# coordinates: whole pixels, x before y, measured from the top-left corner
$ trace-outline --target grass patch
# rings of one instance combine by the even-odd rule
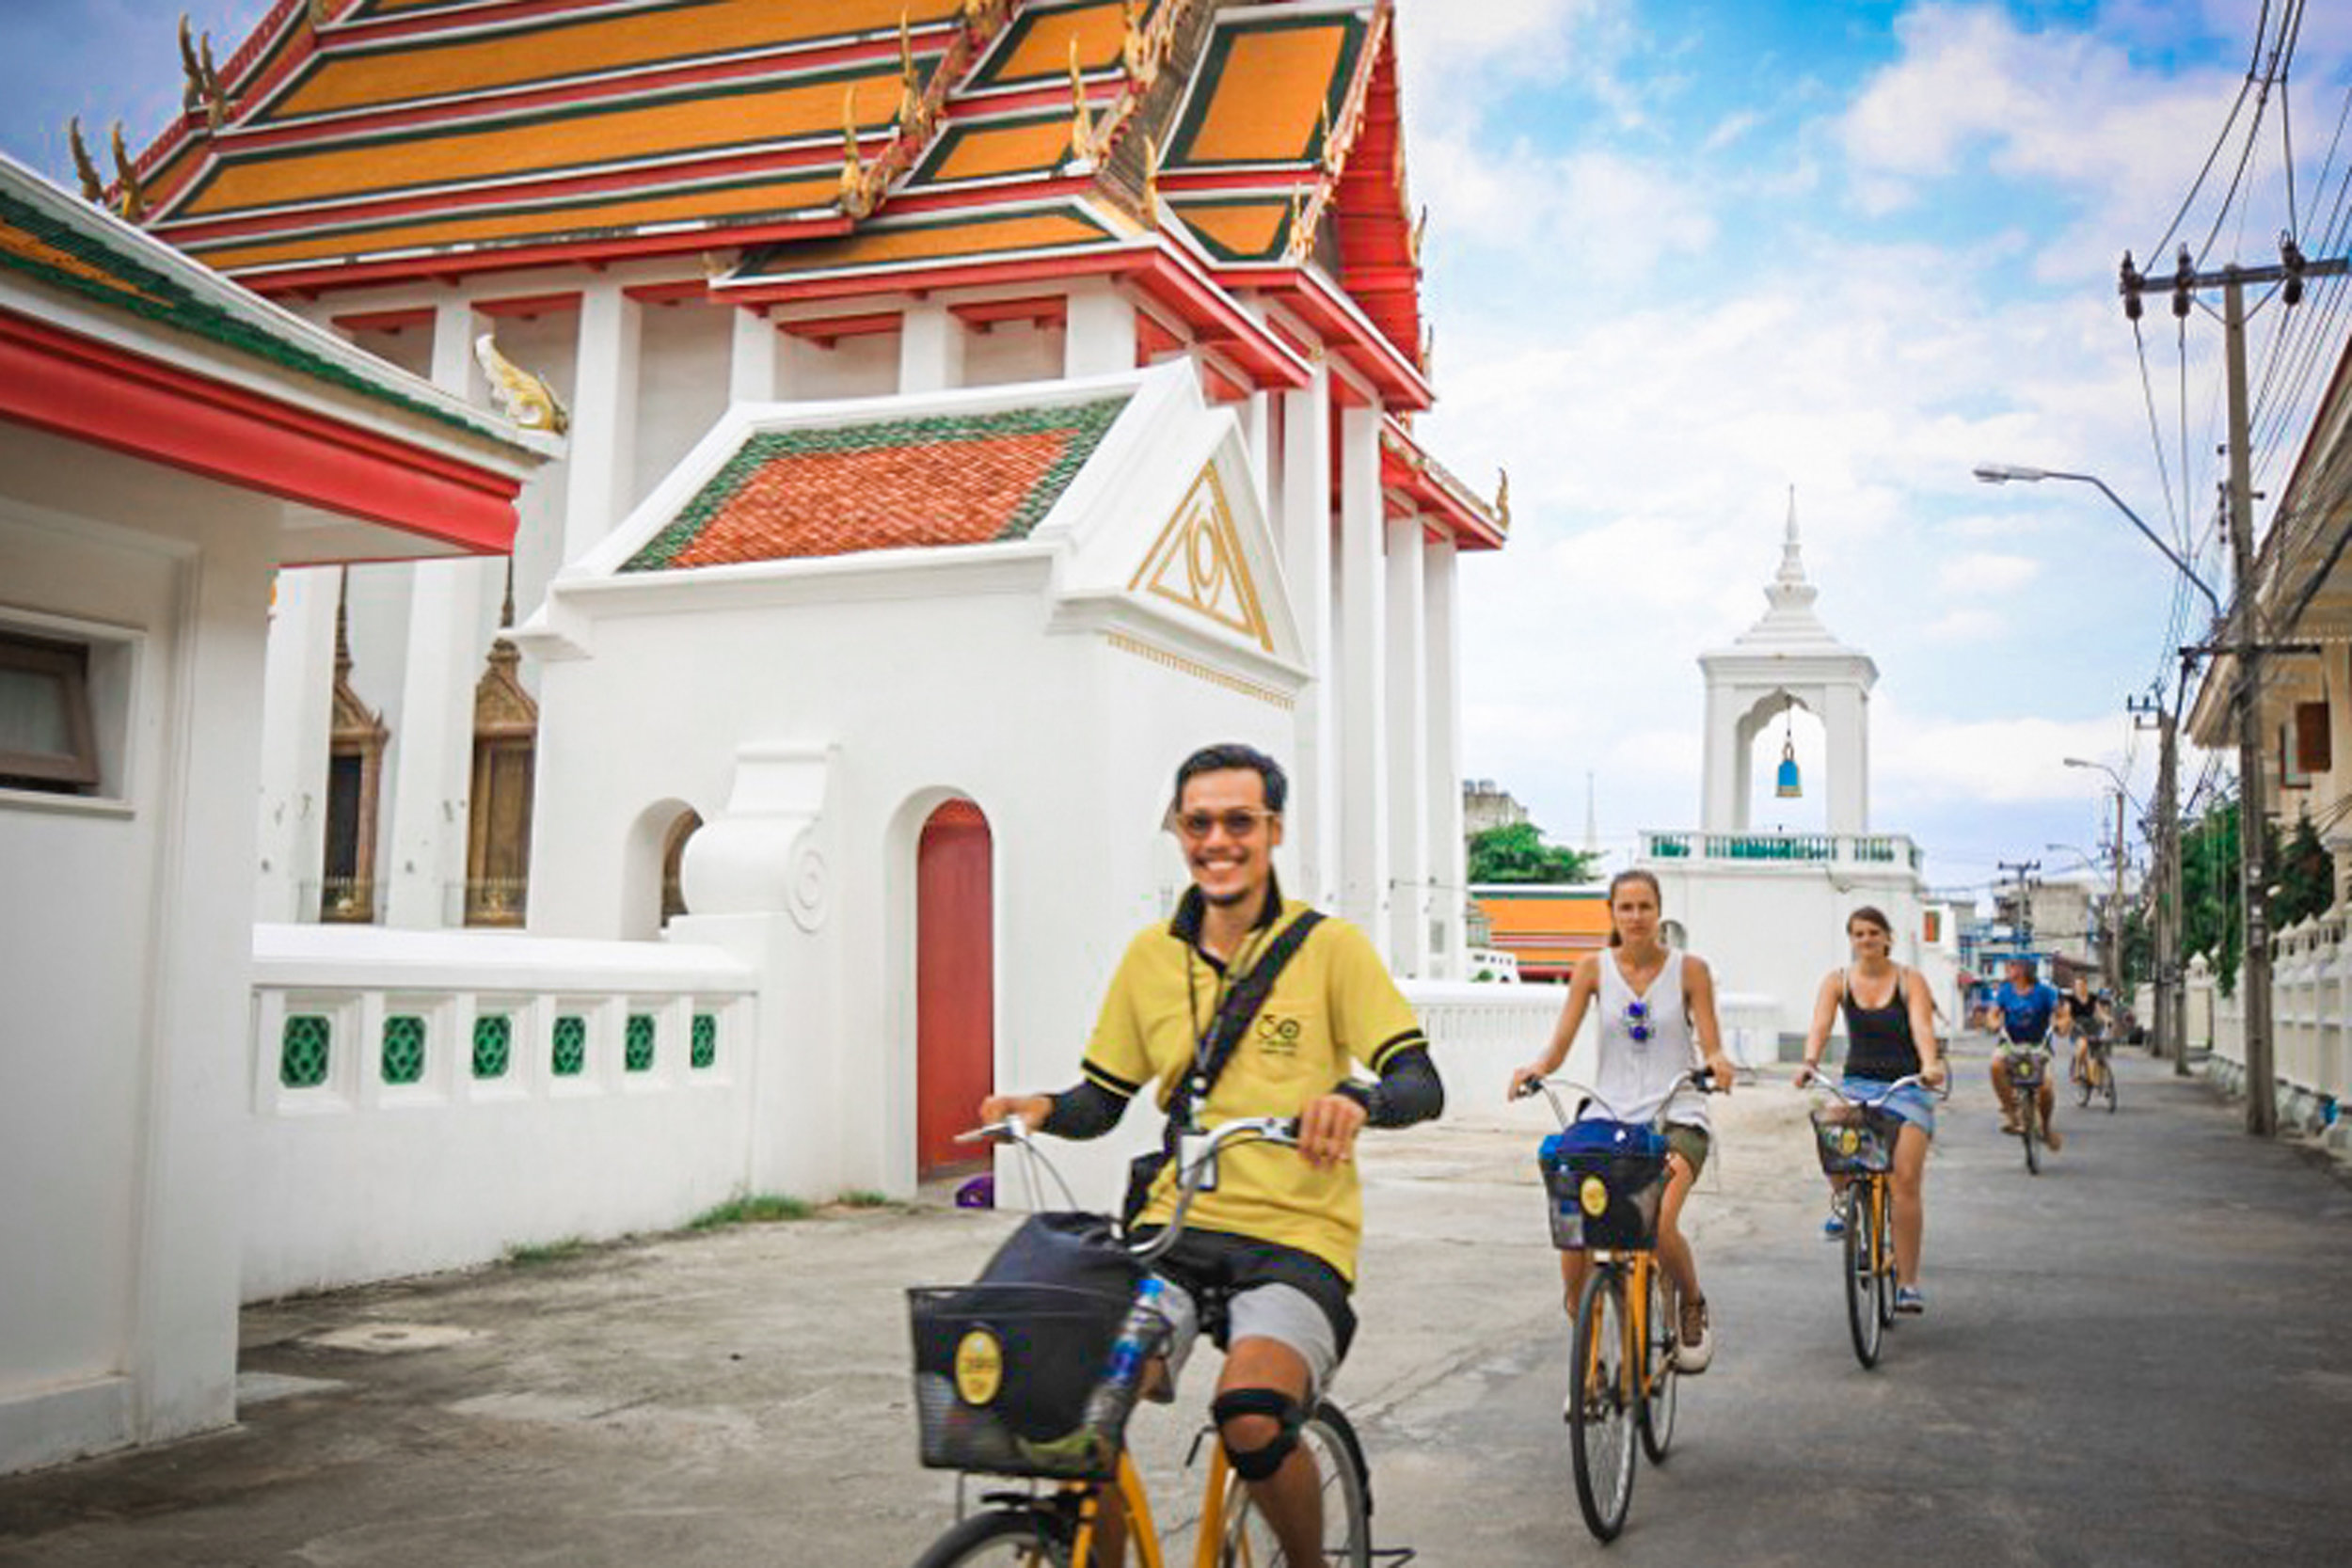
[[[510,1266],[526,1268],[541,1266],[568,1260],[588,1252],[593,1244],[584,1237],[575,1236],[546,1243],[526,1243],[510,1246],[505,1250],[504,1259]]]
[[[842,1207],[852,1209],[877,1209],[892,1207],[892,1201],[885,1196],[880,1193],[866,1190],[857,1190],[842,1194],[837,1200]]]
[[[689,1229],[705,1230],[736,1225],[772,1223],[805,1219],[814,1212],[812,1206],[803,1200],[780,1195],[750,1195],[734,1198],[706,1211],[689,1222]]]

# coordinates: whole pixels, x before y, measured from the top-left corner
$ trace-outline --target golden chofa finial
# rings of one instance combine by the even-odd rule
[[[1158,183],[1163,163],[1163,152],[1155,137],[1147,133],[1145,136],[1146,162],[1142,201],[1142,219],[1148,227],[1156,228],[1158,223],[1159,190]]]
[[[1499,484],[1492,507],[1501,527],[1507,531],[1511,524],[1510,485],[1507,467],[1498,467]]]
[[[83,198],[93,204],[104,205],[104,182],[85,141],[78,116],[69,119],[69,143]]]
[[[184,11],[179,18],[178,42],[185,81],[183,108],[189,112],[203,110],[209,130],[219,131],[226,116],[226,95],[221,87],[211,48],[209,31],[202,36],[200,50],[192,33],[189,16]]]
[[[1429,216],[1429,209],[1424,204],[1408,232],[1408,256],[1412,264],[1417,268],[1421,265]]]
[[[1156,78],[1160,62],[1159,55],[1145,24],[1146,6],[1143,0],[1122,0],[1121,62],[1128,78],[1137,89],[1148,89]]]
[[[148,209],[145,196],[125,144],[122,123],[117,119],[110,128],[110,144],[119,186],[119,213],[134,223],[143,219]]]

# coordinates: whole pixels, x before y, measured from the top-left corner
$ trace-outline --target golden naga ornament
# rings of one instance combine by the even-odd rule
[[[476,340],[476,356],[494,396],[507,417],[522,428],[562,435],[569,429],[568,410],[551,388],[543,379],[515,365],[498,350],[493,334],[485,333]]]
[[[145,193],[125,143],[122,123],[118,119],[111,125],[110,143],[119,188],[119,210],[125,218],[135,222],[143,219],[148,210]]]
[[[103,206],[105,199],[104,182],[85,141],[78,115],[69,119],[69,143],[83,198],[89,202]]]

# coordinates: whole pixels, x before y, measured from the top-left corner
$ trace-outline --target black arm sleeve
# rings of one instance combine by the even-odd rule
[[[1337,1092],[1358,1101],[1367,1111],[1369,1126],[1394,1130],[1437,1117],[1444,1109],[1443,1086],[1426,1047],[1415,1044],[1396,1051],[1384,1062],[1378,1081],[1369,1085],[1352,1082],[1341,1085]]]
[[[1041,1130],[1055,1136],[1077,1140],[1091,1139],[1104,1134],[1119,1123],[1131,1098],[1120,1095],[1090,1079],[1082,1080],[1074,1088],[1049,1097],[1052,1106]]]

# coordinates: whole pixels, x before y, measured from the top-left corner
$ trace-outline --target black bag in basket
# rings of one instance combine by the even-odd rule
[[[1018,1377],[1009,1377],[993,1408],[1009,1428],[1024,1437],[1041,1440],[1058,1437],[1078,1425],[1089,1394],[1100,1380],[1112,1342],[1143,1280],[1146,1270],[1120,1243],[1108,1216],[1074,1211],[1031,1213],[1002,1244],[964,1296],[973,1311],[1014,1325],[1027,1321],[1057,1325],[1053,1354],[1025,1356]],[[1079,1292],[1100,1309],[1072,1314]]]

